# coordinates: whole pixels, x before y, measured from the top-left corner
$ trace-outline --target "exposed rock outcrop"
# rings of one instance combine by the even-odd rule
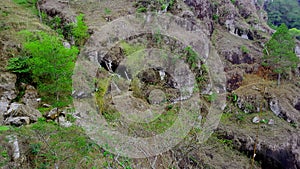
[[[255,159],[262,162],[262,168],[267,168],[280,169],[282,168],[297,169],[300,167],[300,160],[299,156],[300,152],[299,145],[300,145],[299,136],[300,132],[296,133],[290,134],[285,133],[281,133],[285,137],[279,136],[274,136],[277,138],[271,142],[267,136],[263,135],[259,135],[259,139],[256,146],[256,155]],[[255,140],[255,136],[250,136],[244,133],[239,133],[239,131],[234,132],[230,130],[226,132],[226,128],[219,128],[218,133],[222,138],[232,140],[234,148],[247,154],[252,156],[254,148]]]
[[[10,102],[17,97],[17,92],[15,84],[17,79],[16,75],[11,73],[5,72],[0,72],[0,125],[3,121],[3,114],[8,110]]]
[[[40,1],[40,6],[39,6],[42,11],[46,12],[47,15],[53,17],[57,16],[61,18],[64,22],[68,23],[75,22],[76,15],[69,7],[68,3],[62,2],[64,1],[51,0],[49,1]]]
[[[13,125],[17,126],[26,125],[37,121],[39,117],[42,117],[41,113],[37,110],[29,106],[18,103],[12,103],[10,106],[9,110],[4,114],[4,124],[9,125]]]
[[[38,92],[33,86],[29,85],[27,85],[26,88],[25,93],[21,100],[21,102],[22,102],[26,105],[30,107],[37,108],[38,108],[39,105],[41,100],[40,99],[38,96]]]

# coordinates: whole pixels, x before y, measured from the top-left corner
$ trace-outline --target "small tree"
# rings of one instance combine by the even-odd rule
[[[30,57],[28,60],[28,64],[30,68],[32,74],[33,80],[37,85],[39,92],[49,101],[51,101],[54,106],[61,107],[68,105],[71,101],[72,81],[72,75],[76,57],[78,53],[78,50],[75,46],[70,49],[64,47],[60,38],[56,36],[52,36],[43,32],[39,32],[36,34],[26,31],[24,33],[25,37],[29,37],[24,44],[24,48]]]
[[[76,22],[73,26],[72,31],[73,37],[74,35],[76,45],[80,46],[84,45],[85,42],[89,36],[88,31],[88,26],[85,24],[84,19],[84,14],[81,14],[76,17]]]
[[[299,59],[294,52],[295,46],[295,41],[293,37],[289,34],[289,30],[285,24],[281,24],[276,31],[272,36],[270,40],[265,44],[264,55],[262,64],[265,66],[270,66],[278,76],[278,85],[280,85],[281,75],[283,73],[287,73],[291,71],[291,69],[296,67],[299,62]]]

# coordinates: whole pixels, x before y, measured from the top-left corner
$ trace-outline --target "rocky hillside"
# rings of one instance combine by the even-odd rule
[[[284,75],[280,86],[276,85],[276,73],[269,68],[261,65],[265,43],[269,40],[274,30],[267,25],[267,14],[264,10],[264,1],[256,0],[156,0],[152,1],[136,0],[41,0],[36,3],[32,0],[1,0],[0,5],[0,74],[0,168],[185,168],[230,168],[295,169],[300,168],[300,64],[288,75]],[[41,30],[52,35],[62,34],[64,47],[78,46],[80,50],[74,70],[73,81],[73,104],[59,109],[46,100],[38,88],[38,84],[25,78],[31,74],[11,72],[6,69],[10,58],[26,55],[23,48],[26,41],[18,32],[25,29],[35,32]],[[79,45],[74,34],[70,33],[69,26],[77,22],[76,17],[84,13],[84,21],[88,27],[89,38]],[[297,42],[295,53],[300,57],[300,43]]]

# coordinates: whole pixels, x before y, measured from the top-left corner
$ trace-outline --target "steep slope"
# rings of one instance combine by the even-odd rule
[[[94,83],[83,85],[83,92],[74,91],[74,98],[87,98],[94,93],[100,110],[90,122],[92,124],[98,120],[98,115],[102,114],[110,127],[127,135],[135,137],[146,137],[155,135],[165,131],[173,124],[178,112],[176,103],[165,106],[163,116],[151,124],[133,123],[127,121],[116,111],[116,103],[122,103],[124,110],[130,101],[125,99],[118,102],[112,99],[112,95],[119,90],[105,83],[110,79],[116,78],[117,68],[125,57],[130,57],[125,53],[133,53],[146,47],[163,49],[187,55],[193,53],[175,38],[164,35],[157,28],[150,29],[149,34],[142,34],[126,38],[138,29],[136,21],[125,25],[131,29],[118,29],[124,25],[115,24],[118,19],[136,12],[155,11],[159,13],[169,12],[179,17],[176,28],[183,27],[190,31],[198,30],[203,38],[192,47],[201,50],[201,63],[189,63],[191,67],[202,73],[200,77],[206,82],[205,70],[202,62],[206,56],[219,55],[224,66],[224,71],[226,75],[227,101],[220,123],[214,134],[204,143],[199,143],[199,128],[192,129],[184,139],[172,149],[152,157],[132,159],[111,154],[107,145],[96,146],[97,140],[88,138],[84,131],[76,127],[58,129],[50,123],[42,122],[13,131],[9,131],[6,135],[17,135],[20,144],[21,160],[14,160],[12,153],[4,153],[5,148],[13,145],[4,141],[0,143],[5,158],[0,164],[6,167],[26,168],[39,167],[53,168],[58,166],[62,168],[210,168],[287,168],[296,169],[300,167],[299,122],[300,122],[299,109],[300,100],[299,77],[294,76],[293,80],[286,80],[281,87],[277,88],[273,81],[272,72],[260,66],[262,56],[263,45],[269,38],[273,31],[266,24],[266,14],[263,10],[263,5],[261,1],[251,0],[190,0],[178,1],[170,7],[165,8],[163,1],[124,0],[114,1],[83,0],[69,1],[46,0],[39,3],[41,10],[51,18],[58,16],[66,23],[73,22],[79,13],[84,13],[86,22],[92,35],[81,52],[79,59],[86,59],[102,67],[98,70],[91,73],[89,79]],[[1,46],[4,51],[1,64],[6,65],[8,54],[13,55],[19,43],[15,33],[21,29],[38,30],[49,30],[49,28],[40,23],[37,16],[8,0],[0,1],[3,18],[0,23],[9,26],[0,33],[4,45]],[[154,89],[167,92],[166,99],[178,99],[178,92],[171,75],[166,74],[162,76],[162,72],[154,69],[147,69],[138,76],[144,82],[144,86],[131,84],[130,88],[137,107],[147,107],[149,102],[161,101],[159,92],[154,95],[156,99],[145,99],[144,95],[149,96]],[[201,103],[201,118],[206,118],[209,108],[205,107],[210,104],[216,99],[209,86],[205,82],[201,88],[192,92],[204,94]],[[76,124],[83,126],[81,119],[94,114],[86,109],[72,112],[77,119]],[[94,66],[85,62],[82,66],[82,74],[93,70]],[[120,90],[127,85],[126,81],[119,80],[117,84]],[[166,22],[161,20],[163,26],[172,28],[171,21]],[[256,151],[255,163],[251,164],[254,151]],[[192,41],[194,37],[186,33],[185,37]],[[180,77],[186,81],[190,81],[184,73]],[[252,122],[255,117],[261,118],[258,123]],[[173,29],[174,33],[181,34],[180,29]],[[100,133],[95,133],[89,138],[93,138]],[[218,70],[222,66],[209,68]],[[264,110],[263,114],[257,113],[260,109]],[[102,27],[109,24],[116,27]],[[143,20],[143,24],[147,26],[147,20]],[[121,35],[115,38],[108,39],[117,35]],[[106,30],[107,34],[100,34]],[[112,32],[116,30],[123,30],[118,32]],[[183,23],[182,18],[187,19]]]

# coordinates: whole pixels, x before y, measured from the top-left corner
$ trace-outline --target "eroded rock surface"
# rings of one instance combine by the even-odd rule
[[[21,102],[22,102],[26,105],[30,107],[37,108],[38,108],[38,107],[40,103],[40,98],[39,98],[37,90],[32,86],[31,85],[27,85],[26,88],[25,93],[21,100]]]
[[[29,106],[21,104],[22,103],[13,103],[10,105],[10,109],[4,114],[4,124],[9,125],[15,125],[17,126],[26,125],[37,121],[39,117],[42,117],[41,113],[37,110]]]
[[[3,121],[3,114],[6,113],[9,107],[10,102],[17,97],[17,92],[15,84],[17,79],[16,75],[11,73],[5,72],[0,72],[0,125]]]

